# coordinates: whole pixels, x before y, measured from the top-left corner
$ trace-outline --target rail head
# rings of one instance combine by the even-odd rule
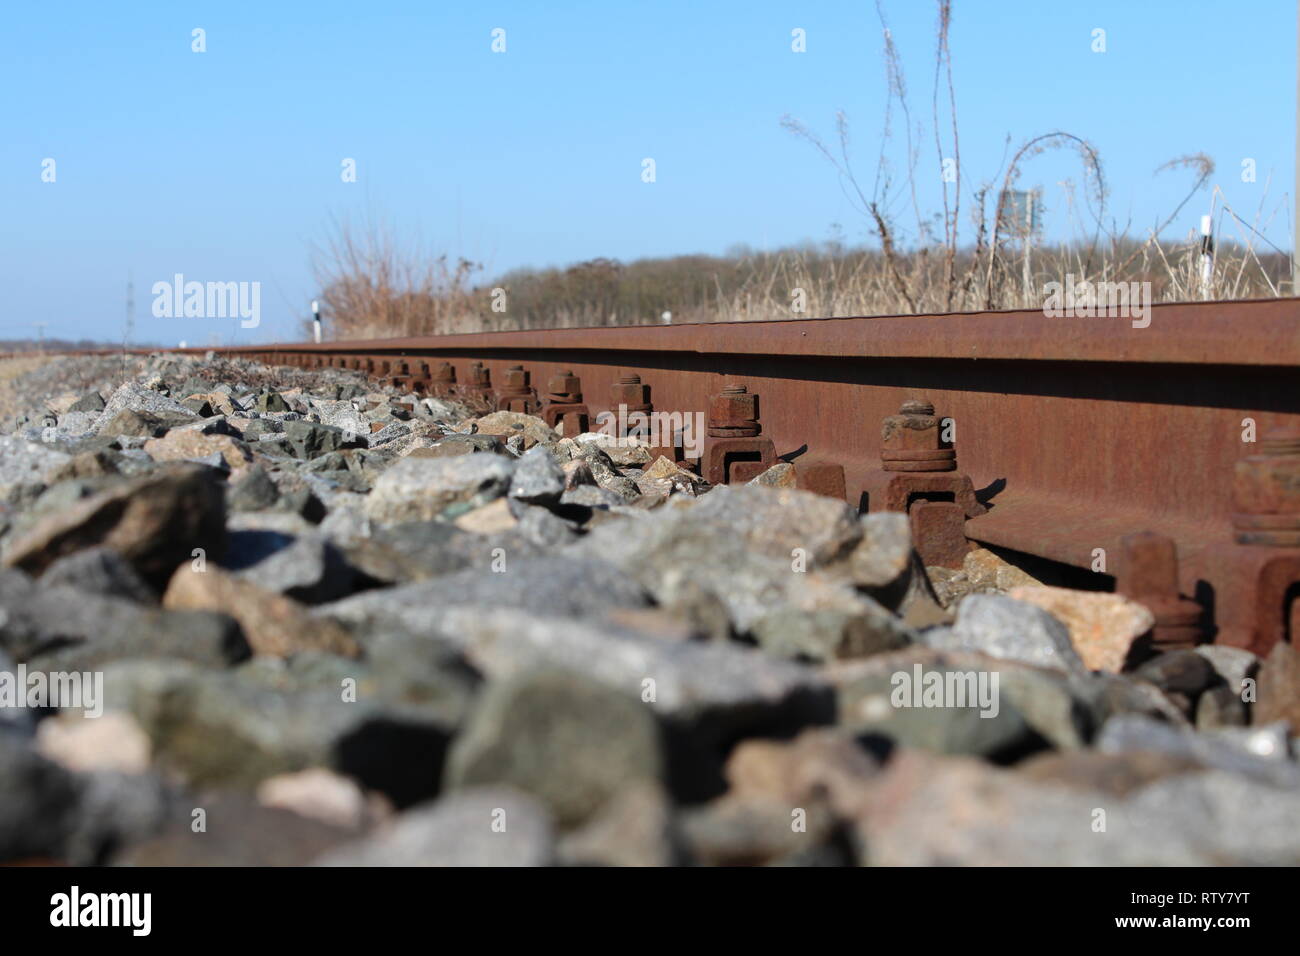
[[[1141,319],[1128,316],[1054,317],[1035,310],[907,316],[855,317],[656,326],[607,327],[467,333],[438,336],[222,347],[220,352],[364,352],[377,354],[482,353],[487,351],[674,353],[709,355],[783,355],[833,360],[862,359],[1044,361],[1239,366],[1300,366],[1300,298],[1237,302],[1179,303],[1152,306]],[[193,348],[182,351],[201,354],[209,349]]]

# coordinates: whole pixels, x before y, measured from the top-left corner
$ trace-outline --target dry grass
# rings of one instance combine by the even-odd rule
[[[322,296],[328,337],[340,339],[482,331],[657,324],[666,310],[674,324],[971,311],[1042,307],[1047,283],[1072,281],[1151,282],[1152,302],[1258,298],[1281,295],[1289,281],[1289,256],[1262,252],[1244,242],[1219,246],[1210,287],[1201,287],[1199,239],[1178,242],[1125,240],[1099,251],[1080,245],[1042,247],[991,258],[960,248],[949,263],[944,256],[926,251],[895,255],[892,262],[880,250],[846,250],[832,245],[718,257],[693,256],[622,264],[603,259],[555,270],[518,270],[493,285],[472,288],[449,281],[450,291],[437,292],[426,277],[407,285],[389,277],[412,273],[387,266],[376,271],[380,278],[362,273],[330,282]],[[492,289],[504,287],[508,295],[506,312],[492,312]]]
[[[467,283],[480,266],[462,258],[451,264],[445,254],[433,258],[416,244],[402,241],[391,227],[371,221],[358,228],[347,221],[335,219],[323,245],[313,249],[312,268],[320,290],[319,297],[331,338],[343,339],[440,334],[456,331],[461,320],[473,308]],[[309,320],[304,331],[310,336]]]

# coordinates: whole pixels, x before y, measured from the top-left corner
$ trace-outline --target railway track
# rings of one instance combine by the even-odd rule
[[[1267,654],[1274,643],[1300,635],[1300,299],[1156,305],[1145,328],[1121,318],[1047,318],[1040,311],[487,333],[324,343],[291,343],[218,349],[271,364],[349,368],[430,394],[468,396],[573,428],[626,427],[637,411],[687,424],[696,413],[707,423],[697,456],[673,438],[661,448],[714,482],[744,482],[780,459],[793,464],[799,486],[856,503],[862,511],[906,510],[926,564],[958,567],[970,541],[1010,549],[1098,574],[1097,582],[1149,605],[1155,616],[1154,645],[1168,649],[1209,640]]]

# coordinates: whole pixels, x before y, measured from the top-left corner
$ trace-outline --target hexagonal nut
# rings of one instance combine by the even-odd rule
[[[1253,455],[1238,461],[1234,467],[1233,500],[1234,510],[1248,514],[1300,514],[1300,458]]]
[[[581,392],[581,385],[580,378],[567,371],[552,376],[548,381],[548,391],[552,394],[577,394]]]
[[[639,377],[631,376],[637,381],[622,381],[614,383],[611,387],[611,403],[616,409],[619,404],[630,406],[641,406],[649,403],[649,386],[640,382]]]
[[[710,421],[725,422],[752,422],[758,420],[758,395],[746,392],[725,390],[711,397],[709,417]]]
[[[939,428],[939,420],[935,415],[907,414],[888,415],[883,421],[882,430],[882,449],[895,450],[936,450],[942,447]]]

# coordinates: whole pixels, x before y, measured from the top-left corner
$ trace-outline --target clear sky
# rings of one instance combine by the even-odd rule
[[[79,3],[7,3],[0,29],[0,338],[32,335],[32,322],[47,322],[46,336],[122,338],[128,274],[134,279],[137,340],[255,342],[291,337],[313,294],[309,249],[337,218],[384,220],[427,248],[484,262],[489,276],[520,266],[560,265],[600,256],[623,259],[825,240],[838,223],[847,242],[865,241],[867,225],[847,201],[826,160],[779,125],[787,113],[832,138],[836,110],[849,114],[859,175],[871,188],[886,102],[880,23],[872,2],[735,0],[563,2],[293,0]],[[1189,173],[1153,174],[1169,158],[1204,151],[1218,164],[1213,183],[1247,220],[1260,213],[1271,241],[1290,250],[1296,101],[1296,4],[1289,0],[955,0],[952,45],[966,189],[996,176],[1007,146],[1058,128],[1078,133],[1099,148],[1111,189],[1110,213],[1140,233],[1174,210],[1189,186]],[[938,210],[940,174],[929,125],[936,7],[927,0],[883,0],[907,72],[913,119],[927,123],[917,180],[920,206]],[[150,286],[177,273],[189,280],[261,282],[262,325],[242,330],[237,320],[153,318]],[[1044,188],[1049,237],[1070,232],[1061,180],[1082,178],[1074,158],[1047,154],[1027,166],[1020,184]],[[1167,234],[1184,235],[1210,209],[1208,189],[1188,204]],[[1256,182],[1242,182],[1242,160],[1255,160]],[[205,30],[206,53],[192,52],[194,28]],[[806,31],[806,53],[791,50],[794,29]],[[491,50],[495,28],[505,29],[505,53]],[[644,158],[655,160],[655,182],[642,182]],[[356,182],[343,182],[342,162],[356,162]],[[55,181],[42,182],[45,159],[54,159]],[[1105,52],[1094,52],[1096,29],[1105,30]],[[903,172],[902,148],[894,146],[895,175]]]

